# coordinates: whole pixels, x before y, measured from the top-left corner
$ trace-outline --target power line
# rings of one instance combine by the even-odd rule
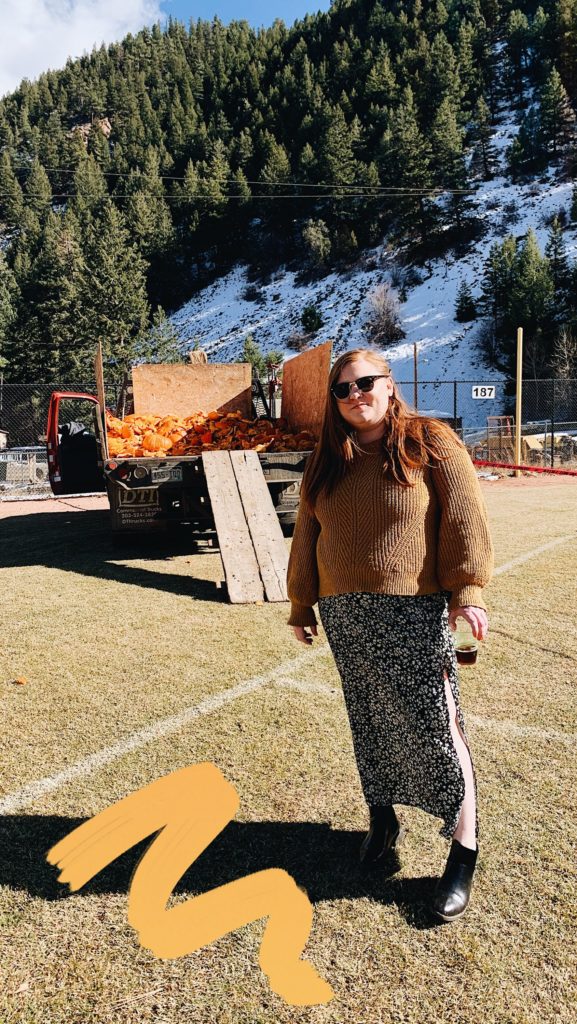
[[[184,196],[159,195],[141,190],[131,193],[106,193],[105,196],[90,197],[96,202],[101,198],[120,199],[130,199],[137,195],[147,198],[161,201],[181,203],[201,202],[218,203],[224,200],[235,199],[246,201],[257,199],[275,200],[280,199],[305,199],[346,200],[354,198],[377,199],[412,197],[410,198],[440,197],[444,195],[460,195],[471,194],[473,190],[423,189],[373,192],[359,189],[355,192],[350,192],[340,196],[326,192],[302,194],[294,193],[251,193],[247,194],[235,193],[224,193],[218,197],[198,195]],[[76,193],[66,193],[56,192],[51,195],[51,199],[46,201],[48,206],[53,199],[63,199],[86,198]],[[45,196],[39,193],[26,193],[26,199],[38,199],[45,200]],[[13,198],[13,192],[0,192],[0,198]],[[337,191],[341,186],[333,186]]]
[[[321,182],[313,183],[297,181],[264,181],[257,179],[245,179],[247,184],[261,187],[276,186],[292,186],[307,189],[329,188],[338,189],[356,189],[360,188],[388,193],[402,192],[404,193],[437,191],[441,193],[464,193],[475,192],[474,188],[455,189],[443,188],[422,189],[418,188],[414,189],[401,186],[386,185],[354,184],[338,182]],[[128,178],[147,174],[138,167],[137,171],[121,172],[105,172],[100,169],[100,174],[104,177],[113,177]],[[45,172],[58,173],[75,173],[80,165],[76,168],[60,168],[44,167]],[[182,182],[186,180],[186,176],[158,175],[159,180]],[[223,184],[239,184],[236,178],[223,179]]]

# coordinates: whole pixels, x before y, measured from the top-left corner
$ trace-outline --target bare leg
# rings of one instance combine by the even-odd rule
[[[463,773],[465,785],[465,794],[458,824],[453,836],[461,845],[473,850],[477,849],[476,830],[476,807],[474,778],[470,753],[458,721],[454,699],[448,679],[445,672],[445,691],[449,712],[451,734]]]

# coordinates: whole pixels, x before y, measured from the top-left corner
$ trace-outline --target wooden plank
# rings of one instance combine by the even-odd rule
[[[292,431],[309,430],[316,439],[319,435],[326,401],[333,343],[329,341],[305,352],[285,362],[283,368],[282,391],[282,416],[286,418]]]
[[[248,603],[264,600],[264,594],[258,565],[230,457],[231,453],[226,450],[202,453],[205,476],[227,584],[229,600],[233,603]]]
[[[200,411],[207,413],[214,410],[224,413],[239,410],[246,418],[252,418],[251,367],[249,363],[222,364],[213,363],[153,364],[133,367],[132,374],[135,412],[143,414],[189,416]]]
[[[267,601],[287,601],[286,576],[288,565],[288,552],[282,531],[257,453],[251,450],[229,452],[238,487],[264,587]]]
[[[99,340],[97,347],[94,363],[95,377],[100,418],[99,425],[101,429],[100,439],[101,449],[101,454],[103,459],[108,459],[108,443],[106,423],[106,403],[103,370],[102,344]]]

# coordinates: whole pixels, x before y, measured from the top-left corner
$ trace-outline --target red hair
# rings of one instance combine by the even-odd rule
[[[382,440],[383,466],[387,474],[401,485],[408,487],[414,486],[412,471],[429,463],[429,459],[446,459],[455,442],[464,447],[452,429],[442,421],[415,413],[402,398],[393,381],[393,393],[389,399]],[[337,402],[330,389],[337,381],[344,366],[361,358],[374,364],[376,372],[391,377],[389,365],[383,356],[371,349],[355,349],[346,352],[336,360],[329,374],[328,390],[319,441],[306,466],[301,488],[301,496],[312,512],[320,491],[330,494],[344,476],[355,457],[355,440],[351,436],[353,429],[340,415]]]

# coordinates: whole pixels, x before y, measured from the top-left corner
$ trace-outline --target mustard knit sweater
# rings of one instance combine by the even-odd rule
[[[301,500],[288,563],[287,588],[292,611],[287,624],[304,626],[317,623],[313,607],[319,597],[355,592],[368,592],[401,595],[421,595],[450,590],[449,609],[469,605],[485,608],[481,590],[492,576],[493,552],[486,511],[475,471],[467,450],[456,442],[447,442],[448,458],[414,471],[415,487],[404,487],[386,476],[380,456],[382,441],[360,444],[367,454],[356,453],[344,478],[329,497],[320,492],[313,515]]]

